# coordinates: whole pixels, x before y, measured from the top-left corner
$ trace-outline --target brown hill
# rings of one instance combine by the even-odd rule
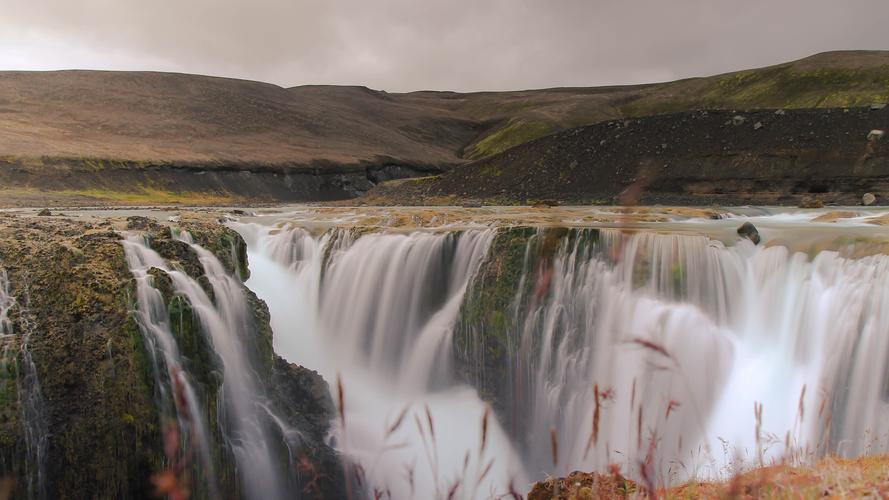
[[[382,180],[435,173],[557,131],[607,120],[697,109],[790,108],[852,106],[889,101],[889,51],[824,53],[793,63],[711,77],[651,85],[474,93],[428,92],[393,94],[356,87],[306,86],[288,89],[257,82],[171,73],[78,71],[42,72],[0,72],[0,185],[5,186],[0,203],[143,203],[301,200],[343,198],[363,193]]]

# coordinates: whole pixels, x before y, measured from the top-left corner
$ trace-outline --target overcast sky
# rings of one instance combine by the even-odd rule
[[[0,0],[0,69],[62,69],[71,68],[178,71],[261,80],[285,86],[304,84],[358,84],[391,91],[427,89],[492,90],[650,82],[711,74],[787,61],[823,51],[842,49],[889,49],[889,0],[265,0]]]

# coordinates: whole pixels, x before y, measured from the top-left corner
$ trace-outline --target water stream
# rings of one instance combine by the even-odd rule
[[[0,371],[7,372],[11,370],[16,371],[16,390],[24,436],[25,452],[24,473],[27,484],[26,491],[30,499],[48,499],[46,487],[46,470],[49,434],[45,399],[42,393],[35,363],[30,348],[32,334],[34,333],[27,308],[28,299],[27,286],[22,288],[22,301],[12,296],[7,270],[0,268],[0,342],[4,352],[0,353]],[[18,320],[19,331],[14,331],[9,315],[14,306],[19,309]],[[9,340],[14,337],[15,343]]]
[[[259,381],[248,335],[253,333],[246,299],[238,281],[227,273],[217,258],[210,252],[191,242],[187,234],[183,233],[182,239],[197,256],[212,290],[212,299],[196,279],[169,265],[137,235],[128,237],[124,242],[128,262],[138,284],[138,323],[154,357],[156,386],[161,388],[160,399],[178,420],[178,431],[195,433],[190,442],[199,447],[207,480],[211,482],[213,477],[208,437],[213,426],[219,426],[236,462],[244,494],[249,498],[275,499],[288,497],[287,485],[292,475],[292,464],[279,460],[279,446],[289,446],[271,433],[280,421],[271,411],[264,388]],[[153,268],[162,270],[171,281],[174,292],[189,303],[221,364],[222,388],[218,394],[219,422],[206,422],[204,407],[190,378],[170,327],[168,309],[149,272]],[[218,494],[211,489],[210,497]]]

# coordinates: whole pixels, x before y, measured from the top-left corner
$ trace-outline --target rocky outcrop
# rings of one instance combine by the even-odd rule
[[[15,305],[10,312],[12,334],[0,339],[5,359],[0,366],[0,475],[16,477],[16,497],[26,497],[29,493],[48,498],[142,498],[153,494],[152,478],[169,466],[164,451],[165,433],[147,346],[131,313],[135,308],[135,282],[125,261],[120,230],[143,232],[156,252],[206,286],[201,264],[189,246],[173,237],[170,227],[146,218],[79,220],[63,217],[0,216],[0,267],[6,271]],[[340,495],[338,458],[324,442],[333,410],[326,384],[317,373],[289,364],[274,354],[268,309],[262,301],[245,289],[254,337],[248,348],[256,359],[260,378],[267,384],[271,408],[300,436],[300,457],[281,456],[282,463],[301,468],[294,488],[305,490],[304,497],[336,498]],[[150,271],[166,302],[172,330],[200,395],[208,421],[216,422],[218,395],[222,381],[219,362],[188,302],[173,292],[169,279],[160,269]],[[247,277],[246,249],[239,235],[208,218],[185,218],[180,228],[189,232],[195,240],[215,255],[230,273]],[[214,480],[226,498],[238,498],[238,476],[226,441],[217,427],[210,432]],[[39,394],[24,393],[35,389],[22,383],[25,332],[39,383]],[[35,416],[25,413],[24,401],[39,395],[46,425],[37,437],[28,425]],[[206,498],[214,494],[202,486],[201,468],[194,464],[189,489],[193,498]],[[45,451],[38,465],[29,454],[38,439],[45,439]]]
[[[529,312],[542,304],[549,289],[554,256],[561,249],[579,244],[591,247],[600,235],[596,229],[585,229],[512,227],[500,230],[491,245],[487,260],[482,263],[466,293],[454,334],[454,357],[457,368],[454,373],[462,374],[466,382],[476,387],[483,399],[491,403],[504,428],[517,443],[522,443],[531,410],[526,387],[517,387],[528,377],[533,377],[539,360],[541,346],[536,323],[529,318]]]
[[[749,222],[745,222],[737,229],[737,233],[740,237],[749,239],[751,241],[756,245],[760,243],[761,238],[757,229],[753,224]]]
[[[633,497],[642,492],[636,483],[622,476],[616,469],[610,475],[595,473],[586,473],[575,471],[563,478],[551,478],[535,483],[528,495],[528,500],[582,500],[605,499],[620,499]]]

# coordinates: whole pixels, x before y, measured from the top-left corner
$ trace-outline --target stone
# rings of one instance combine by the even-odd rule
[[[735,115],[732,119],[732,124],[736,126],[742,125],[746,120],[746,118],[740,115]]]
[[[870,131],[867,137],[868,141],[877,141],[882,139],[885,135],[885,131],[880,129],[875,129]]]
[[[737,230],[738,235],[751,241],[756,245],[760,243],[761,239],[757,229],[753,224],[749,222],[744,222]]]
[[[786,114],[786,111],[783,109],[777,109],[774,114],[777,115],[781,116]]]
[[[865,193],[862,197],[862,204],[866,206],[868,206],[874,204],[876,200],[876,196],[872,193]]]
[[[824,204],[819,198],[808,196],[801,199],[799,204],[799,208],[812,209],[823,208]]]
[[[870,107],[871,110],[881,110],[887,107],[887,103],[872,103]]]
[[[758,130],[762,128],[764,126],[762,122],[756,122],[753,127],[755,129],[753,130]]]
[[[52,214],[50,210],[46,208],[44,208],[37,213],[38,216],[51,216]]]

